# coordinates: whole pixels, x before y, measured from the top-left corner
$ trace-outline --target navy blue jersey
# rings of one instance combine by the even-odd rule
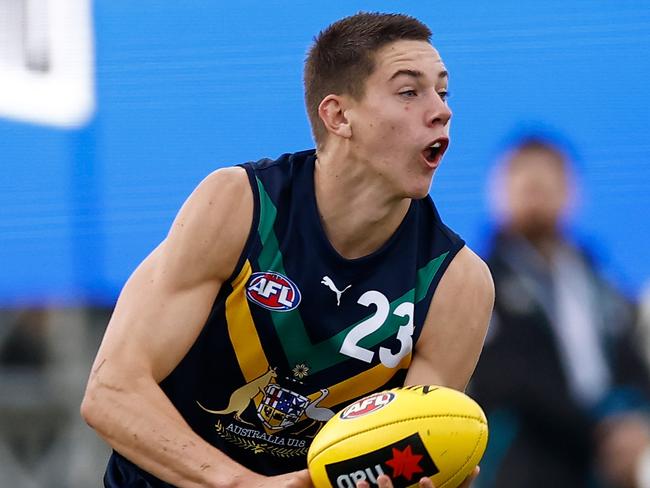
[[[311,150],[241,165],[246,169],[254,195],[254,216],[251,232],[233,275],[221,288],[208,319],[191,350],[160,386],[196,433],[240,463],[257,472],[272,475],[304,468],[310,442],[326,421],[348,403],[370,393],[402,384],[436,287],[447,267],[465,242],[443,224],[430,197],[413,201],[399,228],[382,247],[368,256],[347,260],[332,247],[323,229],[315,199],[314,182],[315,151]],[[105,479],[147,479],[151,486],[168,486],[114,453]],[[108,481],[107,486],[133,486]]]

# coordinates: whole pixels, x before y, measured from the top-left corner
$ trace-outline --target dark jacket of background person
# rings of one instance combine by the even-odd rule
[[[570,487],[593,486],[593,459],[595,455],[596,430],[599,420],[621,410],[642,406],[648,387],[644,366],[634,346],[630,343],[633,312],[630,305],[595,272],[590,260],[578,249],[568,248],[585,266],[593,287],[595,313],[602,327],[599,333],[612,383],[604,397],[591,406],[581,404],[572,393],[552,326],[548,307],[540,293],[533,290],[531,274],[539,273],[538,280],[552,280],[551,276],[535,266],[534,251],[520,237],[498,234],[488,260],[495,281],[496,295],[495,311],[490,333],[472,382],[472,393],[489,415],[491,444],[482,465],[481,486],[510,487]]]
[[[505,196],[507,211],[486,258],[495,282],[496,300],[488,337],[470,387],[470,393],[485,408],[490,427],[490,438],[479,479],[481,488],[592,487],[596,486],[639,487],[636,479],[640,454],[650,446],[645,413],[650,386],[645,366],[634,342],[635,307],[597,273],[595,264],[581,248],[570,243],[563,233],[561,220],[570,192],[567,162],[560,151],[545,142],[532,140],[523,143],[506,158],[503,186],[499,195]]]

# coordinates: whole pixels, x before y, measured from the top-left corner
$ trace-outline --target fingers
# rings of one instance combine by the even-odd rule
[[[380,475],[377,479],[377,483],[379,488],[394,488],[391,479],[386,475]],[[368,482],[364,480],[356,482],[356,488],[371,488]]]
[[[393,488],[393,485],[391,479],[386,475],[382,475],[377,478],[378,486],[380,488]]]
[[[480,471],[480,467],[476,466],[473,470],[458,488],[470,488],[472,483],[477,477]],[[382,475],[377,478],[377,483],[379,488],[393,488],[392,480],[386,475]],[[432,481],[429,477],[424,477],[419,480],[418,485],[419,488],[435,488],[435,487]],[[369,485],[367,481],[363,480],[356,483],[356,488],[369,488]]]
[[[476,466],[472,472],[459,487],[460,488],[470,488],[471,484],[476,478],[478,475],[480,471],[480,467]]]

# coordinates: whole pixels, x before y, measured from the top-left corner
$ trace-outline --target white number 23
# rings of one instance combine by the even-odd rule
[[[359,298],[358,303],[365,306],[375,305],[377,309],[374,314],[351,329],[345,338],[340,349],[340,353],[369,363],[373,360],[374,352],[358,345],[360,341],[380,328],[386,321],[390,312],[390,304],[386,296],[378,291],[372,290],[365,293]],[[398,352],[394,353],[386,347],[379,347],[379,357],[382,364],[390,368],[395,368],[405,356],[411,352],[413,344],[412,337],[414,330],[413,318],[414,314],[414,304],[410,302],[404,302],[395,309],[393,314],[402,317],[408,317],[408,324],[399,327],[396,337],[400,343],[400,348]]]

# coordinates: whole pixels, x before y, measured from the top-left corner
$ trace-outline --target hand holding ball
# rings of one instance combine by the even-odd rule
[[[471,473],[482,457],[487,443],[488,431],[486,418],[479,405],[465,394],[449,388],[434,386],[412,386],[389,390],[368,396],[350,405],[331,418],[313,440],[307,458],[310,475],[316,488],[354,488],[358,481],[365,480],[372,486],[377,486],[376,479],[381,473],[390,476],[395,488],[415,486],[423,476],[429,476],[437,488],[455,488]]]

